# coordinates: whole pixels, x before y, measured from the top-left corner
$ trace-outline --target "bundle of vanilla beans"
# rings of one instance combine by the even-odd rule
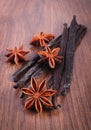
[[[59,95],[65,95],[70,86],[71,82],[72,74],[73,65],[74,55],[76,49],[80,43],[82,39],[86,33],[86,27],[82,25],[77,23],[76,18],[76,16],[73,16],[73,18],[71,22],[70,27],[67,27],[67,24],[64,24],[64,26],[63,33],[52,41],[50,42],[49,42],[48,46],[52,49],[56,47],[60,47],[61,48],[59,54],[59,55],[64,57],[63,60],[64,61],[60,64],[57,64],[55,68],[51,70],[46,64],[47,63],[38,63],[36,62],[40,59],[39,55],[35,54],[33,58],[29,61],[25,63],[22,67],[13,74],[13,80],[17,83],[13,86],[15,89],[23,87],[28,87],[30,82],[31,77],[39,78],[42,73],[46,72],[48,76],[48,73],[50,73],[50,75],[48,79],[47,86],[45,87],[50,88],[52,85],[54,90],[55,89],[58,92],[57,95],[53,96],[52,101],[55,106],[56,102],[55,104],[55,98]],[[24,97],[24,95],[22,92],[20,98]]]

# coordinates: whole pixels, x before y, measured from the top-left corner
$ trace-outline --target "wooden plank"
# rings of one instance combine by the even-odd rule
[[[59,1],[53,0],[44,0],[46,1],[40,0],[41,1],[35,0],[30,1],[26,0],[12,0],[14,1],[8,0],[1,0],[0,3],[0,68],[1,66],[0,75],[0,130],[57,130],[91,130],[91,43],[90,45],[91,39],[91,0],[57,0]],[[6,52],[6,47],[12,48],[15,46],[19,46],[22,42],[26,50],[30,48],[29,42],[32,37],[35,33],[40,33],[38,32],[43,31],[46,33],[54,33],[56,36],[63,32],[63,25],[65,22],[69,25],[74,13],[77,17],[77,22],[87,26],[88,30],[86,35],[82,41],[75,54],[73,69],[73,74],[71,86],[70,91],[64,99],[58,97],[58,100],[62,105],[61,109],[50,111],[52,112],[44,112],[40,114],[36,114],[30,111],[24,111],[22,101],[23,100],[19,99],[19,95],[18,91],[17,91],[12,88],[13,84],[11,77],[13,73],[17,70],[17,67],[8,63],[5,63],[5,58],[4,56]],[[30,53],[29,55],[26,57],[30,57]],[[32,52],[31,50],[31,54],[33,54]]]

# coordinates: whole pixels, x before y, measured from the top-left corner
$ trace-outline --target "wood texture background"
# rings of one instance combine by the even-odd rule
[[[0,130],[91,130],[91,0],[0,0]],[[46,33],[54,33],[56,36],[63,32],[63,25],[65,22],[69,25],[74,13],[77,17],[78,22],[87,26],[88,30],[86,35],[82,41],[81,44],[76,51],[75,55],[72,81],[71,88],[64,100],[58,99],[62,105],[62,109],[54,110],[50,112],[44,112],[40,114],[36,114],[28,111],[25,111],[21,102],[21,99],[19,99],[19,94],[12,87],[13,83],[11,78],[13,73],[17,68],[16,66],[5,62],[6,47],[13,48],[15,45],[18,46],[23,43],[25,50],[30,48],[29,42],[32,37],[35,33],[40,33],[38,32],[43,31]]]

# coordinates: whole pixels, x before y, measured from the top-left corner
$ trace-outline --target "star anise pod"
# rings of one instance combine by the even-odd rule
[[[23,49],[23,45],[21,45],[17,50],[17,47],[16,47],[13,49],[6,48],[6,49],[9,53],[5,55],[7,58],[6,63],[8,61],[12,62],[12,61],[16,64],[18,65],[19,63],[19,61],[26,61],[27,60],[25,56],[28,52],[29,54],[29,51],[24,51]]]
[[[54,40],[54,35],[52,34],[45,34],[42,32],[39,33],[41,34],[35,34],[32,39],[30,43],[32,45],[38,45],[44,47],[45,46],[45,42],[47,42],[47,43],[51,41],[53,38]]]
[[[61,64],[63,57],[64,56],[58,56],[58,54],[60,50],[60,48],[54,48],[51,52],[51,50],[48,46],[44,47],[46,48],[46,51],[41,51],[38,53],[41,58],[38,62],[44,61],[48,60],[49,65],[52,69],[55,68],[55,61],[60,62]]]
[[[46,90],[46,80],[43,80],[38,86],[37,80],[36,82],[35,78],[32,77],[31,79],[31,83],[30,88],[22,88],[22,92],[28,96],[28,98],[26,100],[24,108],[28,109],[32,107],[33,106],[35,106],[36,111],[38,112],[42,112],[42,105],[49,107],[52,107],[53,106],[52,102],[47,98],[50,97],[56,93],[56,91],[51,88]]]

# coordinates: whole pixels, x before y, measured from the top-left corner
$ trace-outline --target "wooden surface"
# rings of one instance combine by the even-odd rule
[[[91,0],[0,0],[0,130],[91,130]],[[12,87],[13,83],[11,79],[13,73],[18,68],[14,65],[10,65],[9,63],[5,63],[5,55],[7,47],[12,48],[15,46],[19,46],[22,42],[26,50],[30,48],[29,42],[32,37],[35,33],[40,33],[38,32],[43,31],[46,33],[54,33],[56,36],[62,33],[63,25],[65,22],[69,25],[74,13],[77,17],[78,22],[87,26],[88,30],[86,35],[82,41],[75,54],[73,74],[71,88],[69,92],[63,101],[59,98],[58,100],[62,105],[61,109],[50,111],[52,112],[44,112],[40,114],[37,114],[24,110],[20,99],[19,98],[19,94]]]

